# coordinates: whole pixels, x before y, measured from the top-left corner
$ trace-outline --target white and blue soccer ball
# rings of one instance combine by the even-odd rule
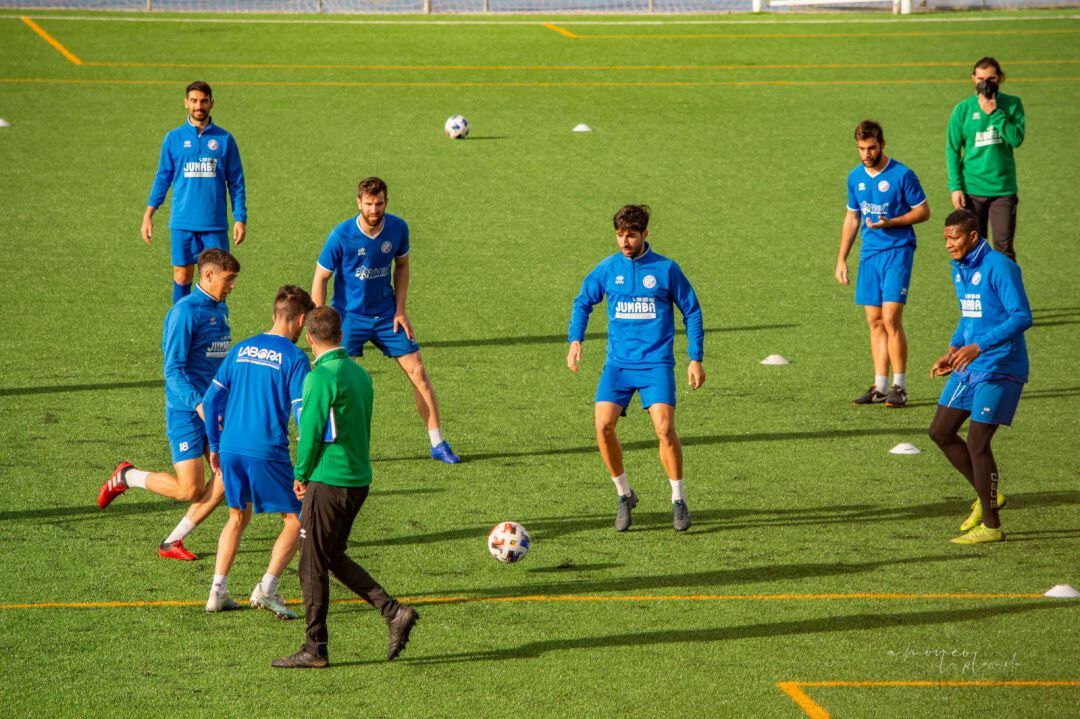
[[[490,532],[487,540],[489,552],[499,561],[505,563],[514,563],[525,557],[531,547],[531,541],[528,533],[522,525],[509,521],[498,523]]]
[[[463,139],[469,134],[469,124],[466,118],[460,115],[454,115],[447,120],[444,126],[444,131],[447,136],[452,139]]]

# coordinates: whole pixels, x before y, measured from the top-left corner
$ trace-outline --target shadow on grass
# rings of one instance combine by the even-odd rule
[[[0,397],[61,393],[141,388],[164,388],[164,379],[156,380],[135,381],[104,383],[75,384],[48,386],[18,387],[0,388]]]
[[[515,336],[493,338],[481,338],[454,340],[430,341],[421,343],[423,347],[440,348],[450,348],[492,346],[504,346],[542,344],[566,344],[568,335],[562,334]],[[800,324],[783,323],[725,327],[710,327],[703,330],[704,334],[759,331],[798,328]],[[606,332],[591,332],[586,334],[586,340],[601,340],[607,337]],[[685,336],[685,330],[677,330],[676,334]]]
[[[1021,396],[1021,402],[1025,402],[1043,399],[1053,399],[1080,395],[1080,386],[1075,387],[1051,388],[1045,388],[1025,389]],[[938,400],[925,400],[916,402],[909,402],[906,407],[911,407],[934,406],[938,404]]]

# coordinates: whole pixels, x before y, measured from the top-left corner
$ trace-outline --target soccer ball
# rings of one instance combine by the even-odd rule
[[[489,533],[487,542],[490,553],[499,561],[505,563],[514,563],[525,557],[529,550],[531,543],[529,535],[525,528],[517,523],[508,521],[497,524]]]
[[[463,139],[469,134],[469,125],[467,119],[460,115],[454,115],[447,120],[444,126],[444,131],[446,135],[452,139]]]

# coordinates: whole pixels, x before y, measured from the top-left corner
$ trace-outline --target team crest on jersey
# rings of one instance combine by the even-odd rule
[[[381,251],[384,253],[389,253],[392,249],[392,243],[389,241],[384,241],[381,246]]]
[[[648,289],[653,289],[656,285],[656,278],[651,275],[646,275],[642,281],[644,287]]]
[[[366,255],[366,248],[362,247],[358,249],[357,255],[362,257]]]
[[[961,282],[962,280],[960,273],[958,271],[955,276],[955,282]]]
[[[972,285],[974,286],[978,285],[981,281],[982,277],[981,272],[976,271],[972,278]]]
[[[185,148],[191,148],[192,144],[190,140],[185,140],[183,144],[184,149]]]
[[[880,180],[877,186],[878,190],[882,192],[887,192],[890,187],[890,183],[886,180]]]
[[[976,111],[972,113],[972,119],[975,120],[981,119],[981,116],[980,112]]]
[[[866,188],[865,183],[861,182],[858,185],[858,191],[865,191]]]
[[[207,144],[208,148],[212,151],[218,150],[219,146],[218,141],[214,139],[210,139]]]
[[[615,284],[618,285],[623,285],[625,281],[625,279],[623,275],[619,275],[615,277]]]

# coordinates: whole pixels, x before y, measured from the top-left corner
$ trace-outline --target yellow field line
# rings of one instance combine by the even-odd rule
[[[705,87],[803,87],[826,86],[956,84],[956,79],[899,79],[893,80],[864,79],[860,80],[833,80],[811,81],[781,80],[737,81],[648,81],[634,82],[612,81],[547,81],[529,82],[495,81],[491,82],[377,81],[215,81],[215,85],[239,87],[357,88],[494,88],[632,88]],[[183,85],[183,80],[91,79],[85,78],[0,78],[0,84],[108,85]],[[1080,80],[1080,76],[1047,76],[1049,77],[1009,78],[1010,84],[1058,82],[1074,82]]]
[[[577,40],[673,40],[718,39],[737,40],[786,39],[826,39],[849,38],[902,38],[943,36],[956,37],[955,31],[902,31],[900,32],[850,32],[828,33],[710,33],[676,34],[628,33],[606,34],[568,34]],[[1032,30],[990,30],[980,31],[980,36],[989,35],[1051,35],[1080,33],[1079,29],[1036,29]],[[544,25],[565,34],[562,29],[551,25]]]
[[[799,594],[781,593],[777,594],[741,594],[719,595],[692,594],[680,595],[535,595],[486,597],[464,596],[402,597],[401,601],[412,604],[501,603],[539,603],[562,602],[588,603],[595,602],[659,602],[778,601],[856,600],[861,599],[884,600],[935,599],[1036,599],[1044,597],[1038,593],[805,593]],[[60,602],[14,603],[0,604],[0,610],[13,610],[28,609],[184,607],[202,606],[205,602],[185,600],[151,600],[145,601]],[[357,598],[332,600],[333,604],[363,604],[364,600]],[[303,600],[289,599],[286,604],[299,605]]]
[[[1080,687],[1080,681],[1072,680],[956,680],[946,681],[857,681],[779,682],[776,686],[797,704],[810,719],[831,719],[831,714],[803,691],[801,687],[905,687],[909,688],[930,687],[1033,687],[1038,688],[1061,687]]]
[[[71,63],[77,65],[84,65],[83,61],[52,36],[33,20],[25,16],[21,16],[20,19],[37,34],[62,55]]]
[[[116,68],[188,69],[193,68],[238,69],[354,70],[363,71],[696,71],[751,70],[826,69],[929,68],[934,67],[970,67],[970,61],[937,62],[853,63],[731,64],[693,65],[446,65],[375,65],[329,64],[251,63],[212,63],[208,62],[178,63],[83,61],[83,65],[89,67]],[[1080,59],[1046,59],[1048,60],[1002,61],[1003,65],[1080,65]]]
[[[543,23],[543,26],[564,36],[570,38],[575,39],[579,37],[578,35],[557,25],[550,23]]]

